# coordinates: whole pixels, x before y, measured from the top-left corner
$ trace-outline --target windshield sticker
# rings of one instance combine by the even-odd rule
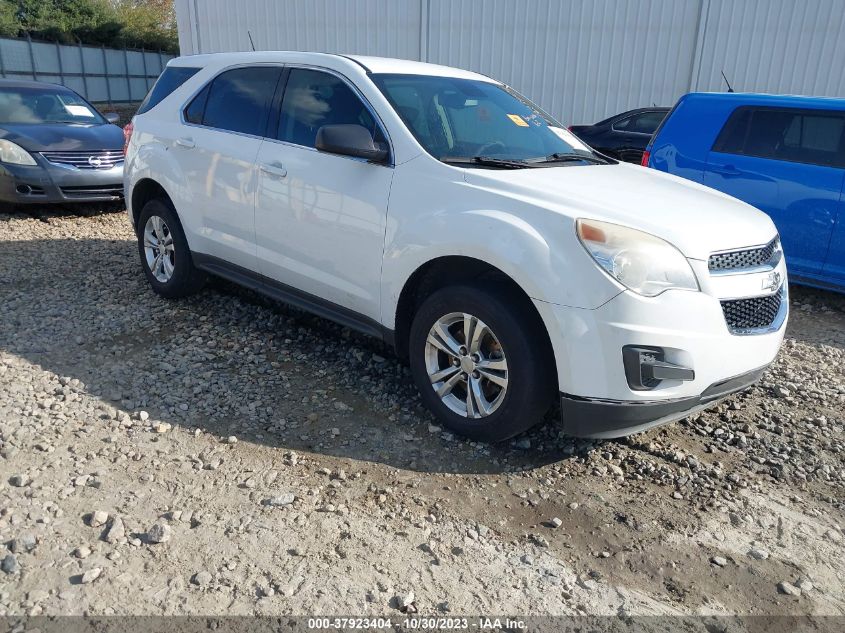
[[[548,129],[558,136],[562,140],[573,147],[575,149],[590,152],[590,148],[579,139],[572,133],[570,131],[563,128],[553,126],[549,126]]]
[[[522,127],[529,127],[528,123],[518,114],[507,114],[508,118],[516,125]]]
[[[66,111],[73,116],[94,117],[94,113],[90,111],[90,109],[83,105],[71,105],[63,104]]]

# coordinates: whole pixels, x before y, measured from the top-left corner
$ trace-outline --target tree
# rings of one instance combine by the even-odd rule
[[[121,36],[126,46],[178,51],[178,36],[173,0],[113,0],[113,5],[124,27]]]
[[[67,43],[81,43],[114,47],[126,46],[165,50],[169,52],[178,52],[178,41],[173,0],[0,0],[0,36],[30,35],[34,38],[51,40]]]
[[[19,34],[20,26],[16,16],[16,9],[11,3],[3,2],[0,5],[0,37],[15,37]]]

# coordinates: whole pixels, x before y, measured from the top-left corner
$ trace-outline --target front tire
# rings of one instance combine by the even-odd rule
[[[137,232],[139,253],[142,266],[148,281],[155,292],[164,297],[171,299],[185,297],[195,293],[202,288],[206,279],[205,274],[194,266],[191,254],[180,221],[168,200],[154,199],[147,202],[142,209],[139,219]]]
[[[412,323],[409,339],[410,368],[424,404],[446,428],[475,440],[495,442],[510,438],[538,423],[551,405],[556,383],[553,356],[542,323],[525,298],[514,292],[501,292],[501,286],[451,286],[436,291],[421,304]]]

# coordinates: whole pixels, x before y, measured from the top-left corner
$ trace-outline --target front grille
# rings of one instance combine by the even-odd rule
[[[123,186],[119,184],[111,185],[99,185],[77,186],[71,186],[61,187],[61,192],[67,197],[71,198],[75,197],[82,198],[119,198],[123,196]]]
[[[709,255],[708,266],[710,271],[739,270],[757,267],[772,262],[775,253],[778,249],[778,238],[776,237],[765,246],[756,248],[739,250]]]
[[[55,151],[41,152],[42,156],[51,163],[70,166],[80,169],[108,169],[123,163],[124,157],[121,150],[87,150],[85,151]]]
[[[744,331],[764,329],[772,326],[777,316],[784,298],[784,285],[777,292],[768,296],[720,301],[728,328],[734,333],[740,333]]]

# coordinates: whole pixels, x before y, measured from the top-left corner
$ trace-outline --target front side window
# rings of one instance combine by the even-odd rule
[[[211,83],[205,103],[202,118],[202,125],[219,129],[259,136],[264,135],[271,103],[281,72],[280,67],[264,66],[254,66],[233,69],[220,74]]]
[[[94,107],[76,93],[60,87],[4,87],[0,92],[0,124],[48,124],[57,123],[80,124],[105,124],[105,120]]]
[[[832,111],[742,107],[732,113],[719,135],[712,149],[716,152],[826,166],[845,167],[845,113]]]
[[[376,143],[386,143],[385,137],[370,111],[354,91],[340,78],[332,74],[316,70],[293,68],[290,73],[286,86],[281,108],[281,113],[276,139],[311,148],[315,147],[316,136],[319,128],[325,125],[346,124],[354,124],[362,126],[371,132]]]
[[[433,156],[444,162],[458,162],[457,158],[489,159],[519,161],[541,161],[551,156],[573,156],[602,162],[593,151],[547,114],[520,96],[500,84],[478,80],[433,76],[390,74],[375,74],[372,78],[421,145]]]

